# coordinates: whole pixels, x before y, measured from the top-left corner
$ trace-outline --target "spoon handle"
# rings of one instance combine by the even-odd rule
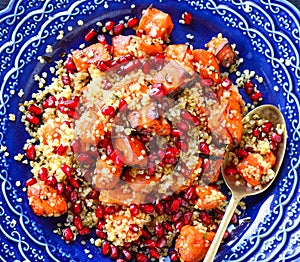
[[[228,205],[225,213],[219,227],[211,245],[208,251],[204,260],[204,262],[213,262],[215,256],[217,252],[223,238],[225,232],[235,211],[236,208],[240,201],[242,197],[238,196],[237,196],[233,194],[230,201]]]

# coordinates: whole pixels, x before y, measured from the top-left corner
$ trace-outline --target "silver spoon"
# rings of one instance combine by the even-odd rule
[[[281,113],[278,108],[272,105],[263,105],[256,108],[250,112],[244,117],[243,122],[245,121],[246,117],[248,117],[251,119],[254,114],[258,114],[260,117],[269,120],[275,127],[278,123],[283,127],[284,131],[282,135],[282,141],[279,146],[277,151],[276,158],[276,164],[272,169],[274,170],[275,174],[274,178],[266,184],[262,186],[262,188],[258,190],[248,187],[246,184],[242,185],[236,185],[235,181],[229,178],[225,174],[224,169],[228,160],[228,156],[231,148],[227,148],[227,152],[225,160],[222,166],[222,174],[225,182],[231,191],[232,196],[214,239],[205,257],[204,262],[212,262],[217,252],[220,245],[225,232],[230,221],[241,199],[247,196],[255,195],[261,193],[267,189],[272,183],[277,175],[283,160],[285,152],[286,146],[287,134],[285,121]]]

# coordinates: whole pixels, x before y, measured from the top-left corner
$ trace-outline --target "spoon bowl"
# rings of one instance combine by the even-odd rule
[[[229,159],[229,153],[233,150],[232,146],[227,147],[227,151],[225,159],[221,169],[224,181],[230,190],[232,194],[232,196],[217,232],[204,260],[204,262],[212,262],[217,252],[222,240],[223,236],[232,217],[238,205],[242,198],[249,196],[256,195],[266,190],[272,183],[275,179],[278,173],[282,163],[284,156],[286,148],[287,134],[285,121],[283,116],[278,108],[272,105],[262,105],[249,112],[243,119],[243,124],[251,119],[255,115],[259,115],[261,118],[266,119],[271,122],[273,126],[277,126],[277,124],[280,124],[284,130],[282,134],[282,140],[278,146],[276,153],[276,163],[272,168],[275,174],[273,178],[269,182],[265,184],[259,189],[255,189],[252,187],[247,186],[247,183],[243,183],[237,184],[235,180],[231,177],[225,174],[224,170],[228,163]]]

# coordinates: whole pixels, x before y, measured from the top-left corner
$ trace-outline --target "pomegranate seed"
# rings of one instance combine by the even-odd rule
[[[153,84],[150,90],[150,93],[149,94],[151,98],[159,98],[163,96],[167,96],[166,95],[163,84],[159,83],[154,83],[156,84]]]
[[[119,64],[118,61],[114,60],[109,60],[105,61],[106,65],[110,68],[111,68]]]
[[[184,225],[184,222],[181,220],[177,221],[175,224],[175,228],[178,233]]]
[[[116,112],[113,106],[103,106],[101,110],[101,111],[104,116],[108,116],[113,117],[115,116]]]
[[[155,259],[159,259],[160,257],[160,256],[159,252],[155,249],[150,249],[149,252],[150,257]]]
[[[156,170],[156,166],[152,166],[154,167],[149,167],[148,170],[148,174],[149,176],[153,176],[154,175]]]
[[[273,133],[271,137],[271,140],[276,143],[280,143],[282,140],[282,136],[277,133]]]
[[[65,190],[65,186],[64,183],[60,182],[58,183],[57,184],[57,188],[56,186],[57,191],[59,194],[63,194]]]
[[[160,53],[156,55],[155,58],[157,60],[164,60],[165,59],[165,55],[162,53]]]
[[[261,132],[260,133],[259,127],[255,127],[252,133],[254,135],[252,136],[259,137]]]
[[[244,158],[248,156],[248,151],[242,148],[241,148],[237,150],[237,156],[240,158]]]
[[[176,199],[172,201],[171,208],[172,211],[175,212],[179,211],[180,205],[181,205],[181,201],[178,199]]]
[[[72,228],[65,228],[63,231],[63,239],[66,241],[70,241],[74,240],[74,235],[71,229]]]
[[[166,151],[166,158],[167,156],[168,158],[167,154],[168,155],[171,157],[176,157],[180,152],[180,150],[178,148],[174,147],[168,147]]]
[[[234,176],[238,174],[238,172],[236,168],[237,167],[230,166],[228,167],[226,167],[224,172],[225,172],[226,175],[230,176]]]
[[[184,212],[183,219],[185,225],[186,225],[190,224],[193,213],[189,211],[185,213]]]
[[[102,220],[99,220],[97,225],[97,229],[102,230],[103,230],[104,227],[106,223],[104,219],[100,219]]]
[[[200,126],[201,122],[199,118],[193,115],[190,116],[192,116],[192,120],[195,126]]]
[[[223,79],[221,83],[222,88],[223,86],[223,89],[228,90],[232,85],[233,84],[231,80],[227,77],[223,78]]]
[[[125,260],[121,258],[119,258],[115,261],[118,262],[125,262]]]
[[[104,72],[108,70],[109,68],[104,61],[100,61],[97,65],[97,67],[100,71]]]
[[[57,184],[57,180],[55,176],[51,175],[53,176],[50,176],[46,179],[45,184],[54,188],[56,188]]]
[[[190,25],[192,23],[193,17],[191,13],[189,12],[185,12],[183,15],[183,19],[185,24],[188,25]]]
[[[119,251],[117,247],[111,244],[111,253],[110,258],[115,259],[117,259],[119,256]]]
[[[78,200],[78,193],[75,191],[71,191],[70,195],[69,199],[70,197],[70,201],[74,203],[75,202]]]
[[[147,239],[144,241],[144,245],[147,247],[151,248],[155,248],[156,246],[156,244],[155,240],[151,239]]]
[[[231,219],[231,221],[234,225],[238,225],[239,223],[238,219],[238,215],[235,213],[234,213]]]
[[[77,140],[73,140],[70,145],[71,149],[73,153],[77,153],[80,152],[81,148],[81,143]]]
[[[42,112],[43,112],[41,108],[35,105],[32,104],[28,106],[28,111],[31,113],[38,115],[42,114]]]
[[[70,177],[72,175],[73,169],[73,168],[66,164],[62,164],[60,168],[61,168],[61,169],[64,173],[66,176]]]
[[[104,216],[104,207],[102,205],[98,205],[96,209],[96,212],[95,213],[97,218],[103,218]]]
[[[62,81],[64,85],[71,85],[71,80],[69,75],[63,75],[61,78]]]
[[[142,229],[142,234],[144,238],[149,239],[150,239],[151,235],[146,229]]]
[[[126,54],[124,57],[128,60],[126,61],[130,61],[134,59],[133,55],[129,54]]]
[[[146,74],[150,73],[151,69],[153,68],[152,64],[148,62],[144,62],[142,66],[142,70],[144,74]]]
[[[110,158],[119,168],[123,167],[124,163],[121,159],[120,157],[120,153],[119,155],[118,151],[114,150],[109,157],[110,157]]]
[[[168,232],[172,232],[173,230],[173,229],[170,223],[166,222],[164,222],[163,225],[166,231],[167,229]]]
[[[81,203],[74,203],[72,207],[72,210],[73,214],[78,215],[82,212],[83,208],[82,210],[82,206]]]
[[[92,28],[92,29],[89,30],[87,34],[86,34],[84,38],[86,42],[90,42],[92,40],[97,36],[97,32],[96,30]]]
[[[132,215],[135,217],[139,214],[139,207],[135,204],[131,204],[129,208]]]
[[[258,91],[254,92],[254,93],[250,95],[250,99],[253,101],[259,101],[262,97],[262,95],[260,91]]]
[[[69,179],[69,181],[72,187],[75,188],[79,188],[80,186],[79,181],[72,176],[70,176]]]
[[[91,233],[91,229],[89,227],[86,227],[82,228],[80,231],[79,229],[79,234],[82,235],[86,235]]]
[[[154,225],[154,230],[156,237],[160,238],[161,237],[164,235],[164,229],[163,225],[156,222],[155,227]]]
[[[178,212],[174,214],[171,218],[172,222],[174,223],[180,220],[183,216],[183,212],[182,211],[178,211]]]
[[[181,151],[183,152],[187,152],[189,147],[188,148],[188,144],[184,141],[178,141],[176,144],[177,147],[180,148]]]
[[[88,195],[87,197],[91,199],[98,199],[98,198],[100,194],[98,190],[97,189],[93,189]]]
[[[173,249],[170,253],[170,257],[171,261],[175,261],[173,262],[178,261],[179,261],[179,257],[176,251],[174,250]]]
[[[105,35],[101,34],[102,35],[98,35],[97,39],[99,43],[103,44],[104,45],[108,44],[107,43],[107,41]]]
[[[108,44],[105,44],[104,46],[108,53],[111,53],[112,51],[112,46]]]
[[[46,100],[42,102],[42,106],[44,109],[49,108],[48,101],[49,100]]]
[[[137,253],[135,257],[136,261],[137,262],[147,262],[148,260],[148,256],[144,254],[140,253]]]
[[[227,230],[226,230],[223,237],[223,240],[225,240],[229,238],[231,237],[229,236],[231,236],[229,231]]]
[[[210,151],[208,144],[205,142],[200,142],[199,147],[199,149],[202,154],[209,155]]]
[[[272,130],[270,129],[274,126],[273,125],[271,122],[267,122],[263,124],[262,127],[262,131],[267,134]]]
[[[116,207],[114,206],[106,206],[105,205],[104,210],[105,213],[110,215],[116,213]]]
[[[127,108],[127,103],[125,99],[121,99],[119,102],[118,109],[119,107],[119,111],[121,111],[121,112],[126,110]]]
[[[122,57],[118,58],[118,60],[117,60],[119,64],[125,63],[128,62],[127,58],[124,56],[120,56]]]
[[[74,96],[73,98],[72,96],[72,99],[64,101],[63,105],[67,108],[77,108],[79,103],[79,98],[78,96]]]
[[[56,101],[57,101],[55,97],[53,96],[49,96],[47,100],[45,101],[47,106],[45,107],[43,103],[43,107],[45,108],[55,108],[56,106]]]
[[[171,207],[170,209],[171,205],[169,202],[165,202],[167,203],[164,203],[165,209],[165,213],[169,215],[171,215],[172,211],[171,213]]]
[[[207,212],[201,211],[203,212],[200,212],[199,216],[202,221],[208,225],[213,221],[211,219]]]
[[[36,153],[35,146],[32,144],[30,144],[26,150],[26,155],[29,160],[34,160],[36,157]]]
[[[111,31],[113,29],[115,24],[114,21],[110,20],[111,21],[107,21],[105,24],[105,28],[107,31]]]
[[[121,251],[123,256],[124,256],[127,261],[129,261],[133,259],[133,255],[132,252],[126,249],[122,249],[122,251]]]
[[[36,178],[32,177],[33,178],[30,178],[26,181],[25,186],[27,186],[27,187],[37,183],[37,182]]]
[[[61,156],[63,156],[66,152],[68,148],[68,146],[61,144],[57,147],[56,153]]]
[[[68,117],[73,118],[71,119],[78,120],[80,117],[80,115],[78,111],[73,109],[68,109],[67,113]]]
[[[189,129],[189,125],[184,121],[179,121],[176,125],[177,129],[181,130],[183,132],[187,132]]]
[[[48,170],[44,167],[42,167],[39,172],[38,175],[39,179],[43,181],[46,181],[48,177]]]
[[[72,191],[73,193],[73,189],[70,185],[66,185],[65,188],[64,193],[66,197],[70,199],[71,195]]]
[[[255,87],[254,83],[251,81],[247,81],[249,82],[244,83],[244,87],[245,91],[248,95],[252,95],[254,91]]]
[[[136,224],[130,224],[129,226],[129,230],[135,233],[137,233],[141,230],[140,229]]]
[[[104,256],[108,256],[110,254],[111,250],[111,246],[109,242],[105,241],[102,243],[101,251],[102,249],[102,253]]]
[[[107,233],[103,232],[102,230],[96,229],[95,232],[98,237],[103,240],[105,240],[107,237]]]
[[[71,72],[72,74],[76,69],[76,67],[74,62],[72,58],[70,57],[68,57],[66,61],[65,68],[66,66],[67,71]]]
[[[82,153],[77,156],[77,161],[82,164],[91,164],[93,162],[89,154],[85,153]]]
[[[197,194],[196,195],[195,187],[189,187],[185,192],[184,194],[184,198],[188,200],[194,199],[195,198]]]
[[[201,122],[200,121],[197,117],[193,115],[189,112],[187,111],[183,111],[181,114],[182,118],[185,120],[193,123],[197,126],[199,126]]]
[[[81,219],[80,216],[76,215],[75,217],[74,215],[73,222],[74,226],[79,230],[81,230],[83,228],[83,224]]]
[[[62,113],[65,114],[67,114],[69,109],[64,106],[63,104],[59,104],[58,106],[58,110]]]
[[[175,158],[166,158],[163,160],[165,164],[174,165],[177,163],[177,159]]]
[[[122,23],[118,23],[120,24],[115,25],[113,29],[114,36],[115,35],[120,35],[123,31],[124,27],[124,24]]]
[[[155,208],[153,204],[142,204],[140,207],[142,212],[144,212],[146,214],[150,214],[154,212],[155,210]]]
[[[172,129],[171,132],[171,136],[179,137],[182,136],[182,131],[181,131],[178,129]]]
[[[31,114],[27,114],[26,117],[27,121],[34,125],[38,125],[40,122],[39,118],[36,116]]]
[[[133,17],[129,19],[127,23],[127,24],[129,28],[133,28],[137,26],[139,22],[138,18],[134,17]]]
[[[158,248],[162,248],[166,246],[167,242],[167,241],[166,237],[162,237],[158,239],[156,245]]]
[[[159,202],[155,205],[155,209],[158,215],[162,215],[163,214],[165,209],[164,210],[164,205],[160,202]]]

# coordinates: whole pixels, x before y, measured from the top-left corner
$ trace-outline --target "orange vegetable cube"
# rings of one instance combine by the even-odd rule
[[[154,38],[160,38],[164,40],[168,38],[172,31],[174,25],[173,23],[170,15],[150,6],[149,8],[145,10],[139,24],[137,29],[137,33],[138,35],[142,35],[142,34],[150,36]]]

